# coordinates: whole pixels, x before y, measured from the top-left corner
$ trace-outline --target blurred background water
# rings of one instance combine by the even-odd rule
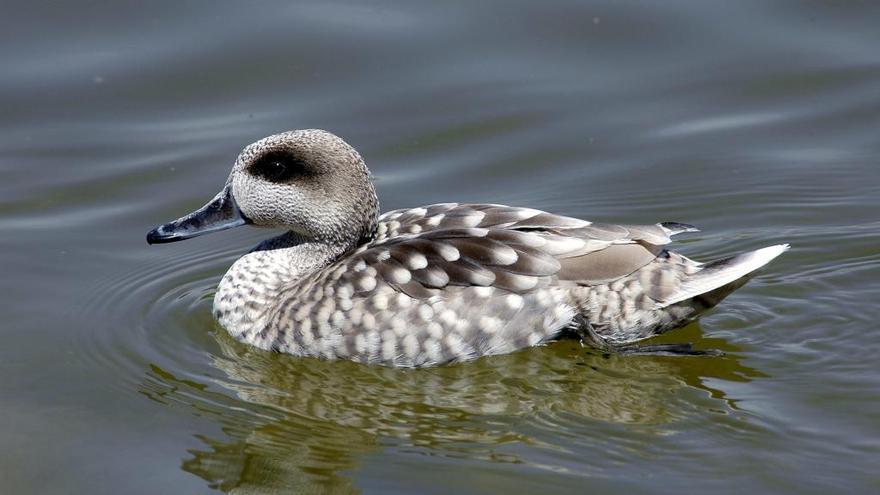
[[[880,4],[875,2],[763,1],[574,2],[331,2],[5,2],[0,27],[0,247],[2,310],[0,357],[0,493],[578,493],[718,492],[863,493],[880,489],[880,328]],[[335,131],[360,150],[375,174],[384,210],[443,201],[484,201],[529,206],[598,221],[626,223],[687,222],[703,228],[676,248],[701,260],[786,241],[794,248],[702,322],[662,338],[728,352],[712,358],[605,357],[568,342],[445,368],[405,371],[292,358],[253,350],[231,341],[209,316],[214,287],[230,262],[270,233],[243,228],[170,246],[146,246],[144,232],[202,204],[217,191],[241,147],[270,133],[311,126]]]

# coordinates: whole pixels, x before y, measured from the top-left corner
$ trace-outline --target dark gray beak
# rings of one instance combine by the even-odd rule
[[[242,213],[238,207],[232,194],[231,184],[227,184],[222,191],[215,196],[209,203],[192,213],[169,223],[157,227],[149,232],[146,237],[148,244],[154,244],[174,242],[251,223]]]

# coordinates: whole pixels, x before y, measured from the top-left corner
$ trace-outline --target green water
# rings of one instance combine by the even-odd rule
[[[234,4],[202,3],[6,3],[0,23],[0,294],[0,493],[545,493],[865,493],[880,490],[880,305],[880,10],[875,2],[691,2],[339,2]],[[444,368],[409,371],[292,358],[251,349],[230,340],[209,315],[214,286],[233,260],[271,232],[239,229],[168,246],[146,246],[145,231],[205,203],[219,188],[240,148],[267,134],[306,126],[333,130],[359,149],[375,175],[384,210],[447,201],[478,201],[528,206],[593,220],[621,223],[687,222],[703,229],[680,240],[675,249],[702,260],[789,241],[791,250],[702,321],[661,339],[726,351],[723,357],[604,356],[568,342]]]

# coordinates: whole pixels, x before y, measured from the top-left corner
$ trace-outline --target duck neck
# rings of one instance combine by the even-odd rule
[[[214,316],[225,329],[235,338],[260,347],[260,334],[266,327],[271,309],[276,306],[281,291],[289,288],[304,277],[330,264],[350,249],[347,244],[327,243],[304,238],[292,231],[263,242],[250,252],[238,259],[229,269],[220,281],[214,300]]]

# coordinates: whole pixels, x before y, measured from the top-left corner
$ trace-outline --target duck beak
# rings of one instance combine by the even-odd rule
[[[157,227],[150,231],[146,237],[148,244],[170,243],[251,223],[241,212],[233,197],[231,184],[227,184],[222,191],[203,207],[189,214],[171,222]]]

